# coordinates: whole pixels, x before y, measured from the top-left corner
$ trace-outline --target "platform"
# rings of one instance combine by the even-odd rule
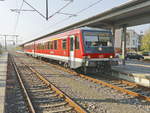
[[[127,61],[125,66],[121,65],[115,66],[112,67],[113,70],[112,75],[116,77],[125,79],[132,82],[135,82],[141,85],[148,87],[150,87],[150,63],[146,63],[136,60],[131,60]]]
[[[0,113],[4,113],[5,98],[5,94],[6,84],[6,79],[7,71],[7,67],[8,53],[6,52],[1,55],[0,56]]]

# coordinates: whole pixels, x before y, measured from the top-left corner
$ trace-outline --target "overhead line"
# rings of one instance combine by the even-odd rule
[[[53,14],[50,16],[48,17],[50,18],[57,14],[58,13],[69,5],[72,1],[71,1],[66,4],[61,8]]]
[[[96,5],[102,1],[104,0],[99,0],[95,2],[87,7],[82,9],[75,14],[77,14],[81,13],[90,8],[94,6],[95,5]]]
[[[88,9],[94,6],[95,5],[96,5],[104,0],[99,0],[93,3],[87,7],[80,10],[73,15],[79,16],[78,15],[78,14],[83,12]],[[56,25],[68,20],[73,17],[75,16],[69,15],[71,16],[67,17],[64,19],[58,22],[53,24],[41,31],[42,33],[45,29],[49,29],[48,28]]]

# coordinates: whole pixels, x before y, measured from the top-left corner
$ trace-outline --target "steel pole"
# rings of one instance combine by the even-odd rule
[[[46,0],[46,20],[48,20],[48,8],[49,10],[48,5],[48,0]]]
[[[112,28],[113,37],[112,40],[112,45],[115,49],[115,30],[116,30],[114,26]]]
[[[126,51],[126,30],[127,28],[125,24],[123,27],[123,32],[122,45],[122,51],[123,63],[122,61],[123,65],[125,65],[125,61]]]

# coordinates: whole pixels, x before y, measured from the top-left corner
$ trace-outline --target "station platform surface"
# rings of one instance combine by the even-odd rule
[[[145,86],[150,87],[150,63],[148,63],[136,60],[128,60],[127,62],[126,60],[126,64],[125,66],[121,64],[117,66],[114,66],[112,67],[113,71],[112,75],[118,77],[118,78],[122,78],[130,81],[135,82],[141,85]]]
[[[4,113],[5,98],[6,83],[7,68],[8,57],[8,53],[6,52],[1,55],[0,56],[0,113]]]

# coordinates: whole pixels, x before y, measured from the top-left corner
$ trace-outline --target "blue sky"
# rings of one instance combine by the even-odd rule
[[[20,8],[22,1],[23,0],[5,0],[4,2],[0,1],[0,27],[0,34],[18,34],[23,43],[27,41],[38,37],[64,27],[65,26],[69,25],[87,18],[103,12],[120,5],[129,1],[130,0],[103,0],[97,4],[85,11],[81,13],[76,16],[64,21],[63,20],[68,17],[68,16],[60,14],[57,14],[51,18],[47,21],[42,17],[38,14],[34,12],[21,12],[19,18],[19,19],[16,31],[15,28],[18,14],[14,12],[11,12],[10,9],[16,9]],[[73,2],[63,10],[60,12],[75,14],[82,9],[99,0],[73,0]],[[49,0],[49,15],[51,15],[68,2],[64,0]],[[28,2],[42,13],[45,14],[45,0],[25,0]],[[133,27],[130,29],[134,29],[138,32],[147,30],[150,26],[150,24],[146,24],[148,25],[136,26],[138,27]],[[32,9],[24,3],[22,9]],[[2,38],[0,38],[1,39],[1,43],[3,43]]]

